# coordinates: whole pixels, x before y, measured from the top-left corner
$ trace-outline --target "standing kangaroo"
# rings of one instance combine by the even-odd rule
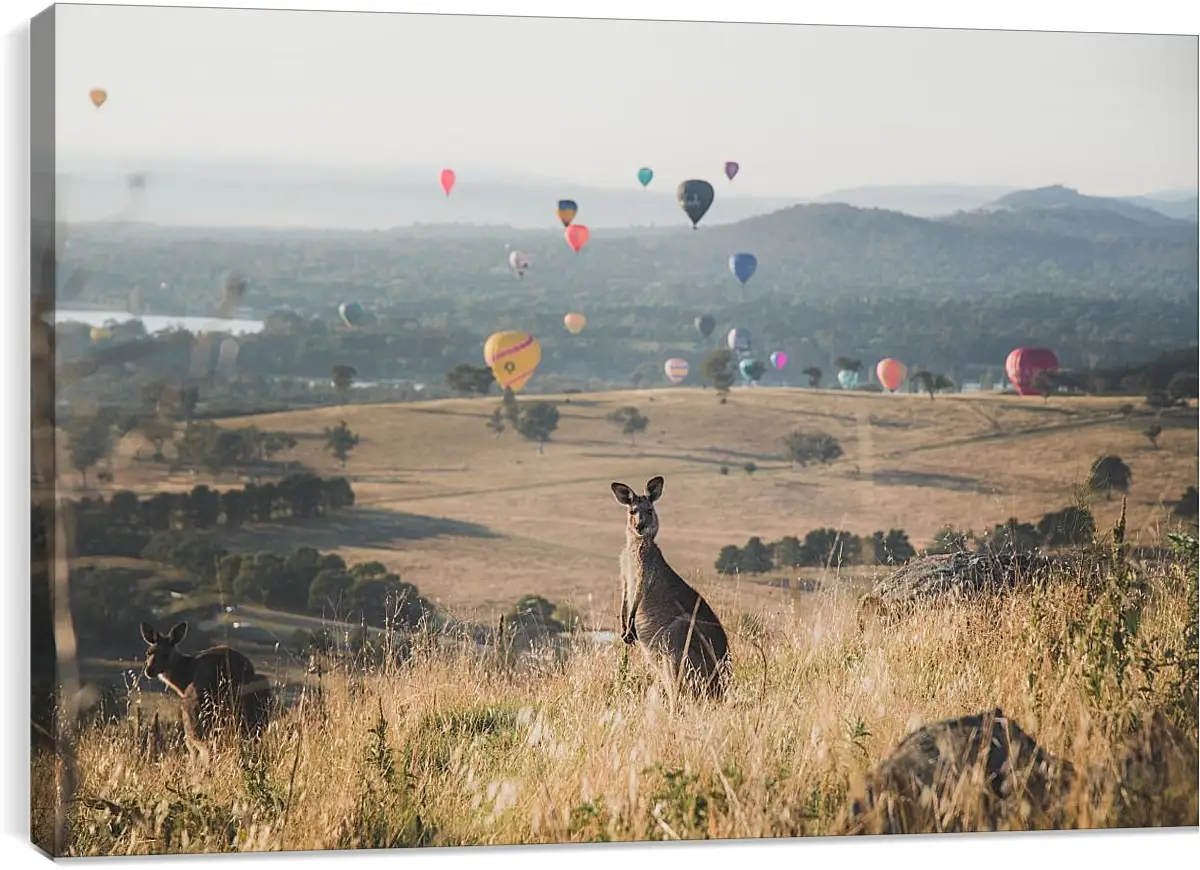
[[[654,504],[663,494],[664,478],[658,475],[647,482],[645,495],[639,495],[624,483],[614,482],[611,487],[618,503],[629,509],[626,531],[626,543],[620,559],[623,584],[621,610],[621,637],[629,645],[640,640],[646,650],[663,656],[672,666],[672,676],[678,686],[681,681],[695,697],[704,696],[715,699],[723,696],[730,667],[727,638],[719,620],[704,598],[670,567],[655,540],[660,527]]]
[[[266,726],[269,712],[270,690],[268,680],[257,673],[247,656],[225,646],[212,647],[193,656],[179,652],[177,648],[187,634],[188,622],[179,622],[164,636],[147,623],[141,622],[141,635],[149,646],[144,672],[146,677],[160,681],[181,697],[184,729],[190,751],[195,752],[206,738],[221,726],[223,720],[237,720],[242,736],[258,738]]]

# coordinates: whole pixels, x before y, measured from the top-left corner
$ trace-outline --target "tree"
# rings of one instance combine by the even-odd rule
[[[809,386],[814,389],[819,389],[823,374],[820,368],[813,366],[802,370],[802,372],[809,380]]]
[[[339,461],[344,468],[350,452],[359,442],[359,436],[351,430],[343,420],[335,427],[329,427],[325,428],[326,449]]]
[[[503,408],[496,407],[486,423],[487,428],[498,438],[503,434],[505,427],[503,412]]]
[[[786,456],[793,466],[805,467],[811,464],[828,464],[843,455],[843,449],[837,439],[823,432],[806,432],[802,430],[794,430],[783,439]]]
[[[551,435],[557,428],[560,415],[556,406],[547,402],[540,401],[522,406],[517,428],[518,433],[528,440],[537,442],[540,450],[541,445],[550,440]]]
[[[458,364],[446,374],[445,381],[447,388],[461,396],[478,395],[487,395],[495,381],[494,375],[490,367],[477,367],[466,364]]]
[[[519,599],[506,616],[516,624],[518,628],[532,634],[559,633],[565,630],[566,626],[555,617],[556,606],[542,596],[534,595],[526,595]]]
[[[757,535],[749,539],[746,545],[742,548],[740,556],[740,568],[743,572],[759,574],[772,570],[773,566],[771,550]]]
[[[804,565],[804,556],[803,545],[796,536],[785,536],[771,546],[774,564],[781,569],[792,569]]]
[[[856,373],[860,372],[863,366],[861,360],[844,356],[839,356],[834,361],[835,368],[839,371],[851,371]]]
[[[630,436],[631,445],[635,445],[635,438],[636,434],[645,430],[650,420],[641,414],[636,407],[628,406],[619,409],[608,415],[608,421],[620,429],[622,434]]]
[[[1173,515],[1188,518],[1186,517],[1195,518],[1200,514],[1200,494],[1195,486],[1189,486],[1178,501],[1174,503],[1172,510]]]
[[[955,389],[954,383],[944,375],[930,372],[926,370],[922,370],[913,374],[910,378],[910,382],[918,386],[918,388],[928,393],[932,401],[936,392]]]
[[[1035,376],[1032,384],[1033,388],[1039,392],[1046,402],[1057,389],[1057,381],[1050,371],[1044,370],[1039,370]]]
[[[1141,433],[1150,441],[1154,449],[1158,449],[1157,439],[1163,431],[1161,426],[1157,424],[1152,424]]]
[[[1123,462],[1119,457],[1112,455],[1106,455],[1096,459],[1091,468],[1088,480],[1088,486],[1092,491],[1104,492],[1106,499],[1111,499],[1113,490],[1127,493],[1131,484],[1132,473],[1128,465]]]
[[[974,536],[972,532],[964,532],[949,526],[944,526],[935,533],[931,546],[925,551],[929,554],[944,554],[966,552],[970,549],[969,542]]]
[[[1076,506],[1068,506],[1058,511],[1045,514],[1037,524],[1036,530],[1044,545],[1049,547],[1080,546],[1087,544],[1093,539],[1096,528],[1094,517],[1088,509]]]
[[[73,418],[67,427],[68,445],[71,465],[73,469],[80,473],[83,487],[87,487],[87,471],[102,460],[110,457],[113,447],[112,431],[107,416],[100,413],[83,415]]]
[[[857,563],[861,557],[862,540],[855,535],[831,528],[814,529],[807,534],[803,545],[806,564],[810,565],[835,567]]]
[[[1174,399],[1165,390],[1151,390],[1146,395],[1145,400],[1145,404],[1154,411],[1157,417],[1161,417],[1162,411],[1176,407],[1180,404],[1180,400]]]
[[[731,350],[724,348],[719,348],[710,352],[703,361],[701,367],[701,374],[703,378],[712,383],[718,394],[723,398],[727,395],[735,379],[733,368],[734,362],[734,355]]]
[[[345,404],[348,391],[357,377],[358,373],[354,366],[342,364],[337,364],[332,367],[331,372],[331,380],[335,388],[339,392],[341,399],[341,403]]]
[[[741,549],[735,545],[726,545],[721,550],[716,561],[715,566],[716,570],[722,574],[734,574],[740,572],[741,556]]]
[[[501,408],[504,420],[508,426],[516,431],[519,427],[521,412],[521,408],[513,390],[509,387],[505,387],[501,404]]]
[[[871,540],[875,564],[902,564],[910,560],[917,554],[905,531],[897,529],[891,529],[886,533],[877,530],[873,535]]]
[[[1169,397],[1178,402],[1186,402],[1186,400],[1200,398],[1200,378],[1196,372],[1179,371],[1173,375],[1167,385],[1166,391]]]
[[[1028,552],[1037,548],[1040,542],[1040,537],[1037,530],[1032,524],[1020,522],[1017,518],[1009,518],[1006,522],[995,525],[983,544],[983,548],[995,552]]]

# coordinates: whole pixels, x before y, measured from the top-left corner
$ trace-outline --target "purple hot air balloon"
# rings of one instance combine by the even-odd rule
[[[727,161],[724,166],[725,174],[731,182],[738,172],[740,167],[738,163],[734,161]]]
[[[784,351],[776,351],[771,354],[769,359],[772,364],[777,370],[781,370],[786,367],[788,360],[788,354]]]

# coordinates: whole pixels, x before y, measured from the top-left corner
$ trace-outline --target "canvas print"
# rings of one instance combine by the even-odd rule
[[[54,5],[32,20],[31,840],[52,856],[90,856],[1197,826],[1197,38],[1185,36]]]

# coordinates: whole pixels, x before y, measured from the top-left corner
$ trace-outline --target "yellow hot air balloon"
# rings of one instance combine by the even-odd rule
[[[541,359],[541,349],[539,341],[528,333],[517,331],[502,331],[494,334],[487,339],[484,348],[485,362],[490,366],[497,381],[501,388],[511,388],[514,393],[520,391],[532,376]]]
[[[102,106],[107,99],[107,91],[103,89],[97,88],[89,91],[89,96],[95,107],[98,108]]]
[[[579,313],[569,313],[564,318],[564,322],[566,327],[571,334],[577,335],[586,327],[586,317]]]
[[[111,338],[112,336],[111,330],[105,327],[92,327],[90,331],[90,337],[93,342]]]

